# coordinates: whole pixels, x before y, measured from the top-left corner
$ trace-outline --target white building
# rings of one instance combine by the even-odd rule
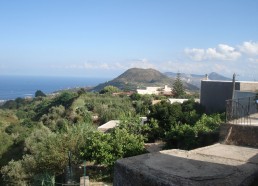
[[[151,95],[152,94],[156,95],[163,94],[171,94],[172,90],[172,88],[171,88],[166,85],[164,86],[166,87],[146,87],[146,89],[137,89],[137,93],[142,95],[147,94]]]
[[[189,99],[177,99],[172,98],[168,99],[171,104],[178,102],[176,103],[182,103],[188,100]],[[194,99],[194,101],[199,103],[200,101],[200,99]]]

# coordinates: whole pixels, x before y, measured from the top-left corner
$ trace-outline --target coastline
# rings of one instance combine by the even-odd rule
[[[58,94],[63,91],[74,91],[78,90],[82,88],[86,90],[89,90],[93,88],[95,86],[89,86],[85,87],[81,87],[69,88],[57,90],[54,91],[49,93],[46,93],[46,96],[54,96]],[[34,94],[24,94],[24,96],[14,97],[16,98],[10,99],[4,99],[6,100],[1,99],[0,102],[0,106],[1,106],[6,102],[12,100],[14,100],[18,98],[27,99],[33,99],[35,97]]]
[[[9,100],[14,100],[19,97],[24,98],[33,98],[36,91],[40,90],[48,95],[61,91],[65,90],[69,90],[83,88],[87,88],[96,86],[101,83],[108,81],[111,78],[101,78],[79,77],[45,77],[25,76],[0,76],[0,83],[2,87],[0,91],[0,104],[1,104]]]

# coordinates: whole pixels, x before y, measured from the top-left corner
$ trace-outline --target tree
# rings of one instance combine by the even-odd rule
[[[110,94],[118,92],[120,92],[120,89],[114,86],[110,85],[105,87],[104,86],[103,90],[100,91],[100,94]]]
[[[55,106],[62,105],[66,108],[69,108],[67,107],[71,106],[72,102],[79,96],[76,93],[72,92],[64,91],[66,92],[63,92],[58,96],[54,99],[52,105]]]
[[[177,103],[175,103],[171,104],[165,101],[161,101],[161,102],[157,104],[150,107],[150,112],[148,116],[148,120],[153,119],[158,121],[158,124],[163,134],[167,131],[168,131],[176,125],[176,124],[181,123],[182,111],[181,104]]]
[[[194,99],[190,99],[186,101],[185,101],[181,104],[182,108],[182,110],[184,117],[182,117],[182,123],[186,123],[190,125],[194,125],[200,118],[204,112],[204,109],[202,105],[200,105],[200,103],[195,102]]]
[[[35,97],[46,97],[46,94],[41,91],[42,90],[37,90],[35,93]]]
[[[13,100],[9,100],[5,102],[3,106],[3,108],[8,109],[16,109],[17,107],[17,103]]]
[[[53,131],[57,131],[62,128],[65,127],[65,123],[67,123],[67,121],[65,117],[65,110],[64,106],[60,105],[61,106],[51,107],[49,110],[48,114],[44,114],[40,119],[41,122],[42,120],[42,123]]]
[[[177,125],[174,126],[171,130],[166,132],[164,139],[166,143],[165,149],[166,148],[170,149],[173,148],[186,149],[188,150],[193,149],[198,147],[210,145],[218,141],[219,137],[219,133],[218,130],[222,122],[220,114],[216,114],[208,116],[209,115],[203,114],[199,120],[192,126],[187,124]]]
[[[166,132],[164,140],[166,143],[165,148],[170,149],[172,148],[187,149],[187,150],[192,149],[198,147],[197,133],[194,127],[191,127],[191,126],[187,124],[182,124],[184,125],[175,125],[170,131]]]
[[[15,99],[15,101],[17,104],[17,109],[25,105],[25,101],[26,102],[24,98],[19,97]]]
[[[5,132],[1,130],[0,131],[0,158],[2,158],[2,156],[6,151],[7,153],[8,147],[9,149],[12,144],[13,146],[13,141],[12,136],[9,135]],[[0,165],[1,167],[1,162]]]
[[[68,158],[67,154],[70,150],[73,155],[72,163],[77,164],[80,162],[80,152],[77,150],[85,147],[85,142],[88,138],[90,133],[95,129],[90,124],[85,123],[79,124],[68,127],[66,131],[62,132],[54,133],[48,128],[40,124],[26,139],[24,143],[23,154],[22,158],[16,161],[12,160],[7,165],[2,167],[0,171],[3,176],[4,181],[13,183],[15,185],[39,185],[39,183],[29,184],[35,181],[40,181],[36,179],[40,179],[42,183],[48,181],[54,182],[55,177],[62,174],[68,163]],[[45,185],[51,185],[49,182]]]
[[[185,90],[183,86],[183,82],[182,82],[180,73],[177,73],[177,76],[173,84],[173,88],[172,92],[175,98],[180,98],[184,97],[186,93],[185,94]]]
[[[82,155],[82,159],[86,159],[95,163],[107,166],[110,168],[112,168],[116,160],[127,157],[138,155],[144,153],[144,140],[142,135],[132,134],[126,129],[115,128],[111,133],[101,133],[97,131],[93,132],[85,139],[85,143],[83,148],[81,148],[80,154]]]
[[[137,101],[141,99],[141,95],[137,93],[133,93],[130,97],[133,101]]]
[[[84,88],[80,88],[77,92],[78,95],[81,95],[86,93],[86,90]]]

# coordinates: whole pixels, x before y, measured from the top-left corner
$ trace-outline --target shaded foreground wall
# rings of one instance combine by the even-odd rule
[[[152,174],[146,175],[146,173],[153,170],[149,169],[151,170],[140,171],[136,169],[134,169],[130,166],[126,166],[123,162],[117,161],[115,165],[114,175],[115,175],[113,186],[134,186],[132,185],[139,186],[169,186],[171,185],[170,182],[163,179],[157,179],[157,177],[154,177],[150,175]]]
[[[190,151],[186,151],[174,149],[170,150],[136,156],[119,160],[115,163],[114,181],[113,186],[157,186],[190,185],[214,185],[218,186],[223,185],[228,185],[232,186],[239,185],[250,185],[250,183],[256,183],[253,185],[258,185],[258,173],[258,126],[244,125],[222,124],[220,132],[220,142],[225,144],[217,144],[197,149]],[[241,147],[242,146],[256,147],[255,148]]]

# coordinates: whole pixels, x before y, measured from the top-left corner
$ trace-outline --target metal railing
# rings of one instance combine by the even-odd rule
[[[234,99],[226,100],[226,123],[239,124],[251,124],[251,120],[250,115],[256,113],[257,113],[257,101],[256,103],[257,97],[253,96],[255,97],[249,97]]]

